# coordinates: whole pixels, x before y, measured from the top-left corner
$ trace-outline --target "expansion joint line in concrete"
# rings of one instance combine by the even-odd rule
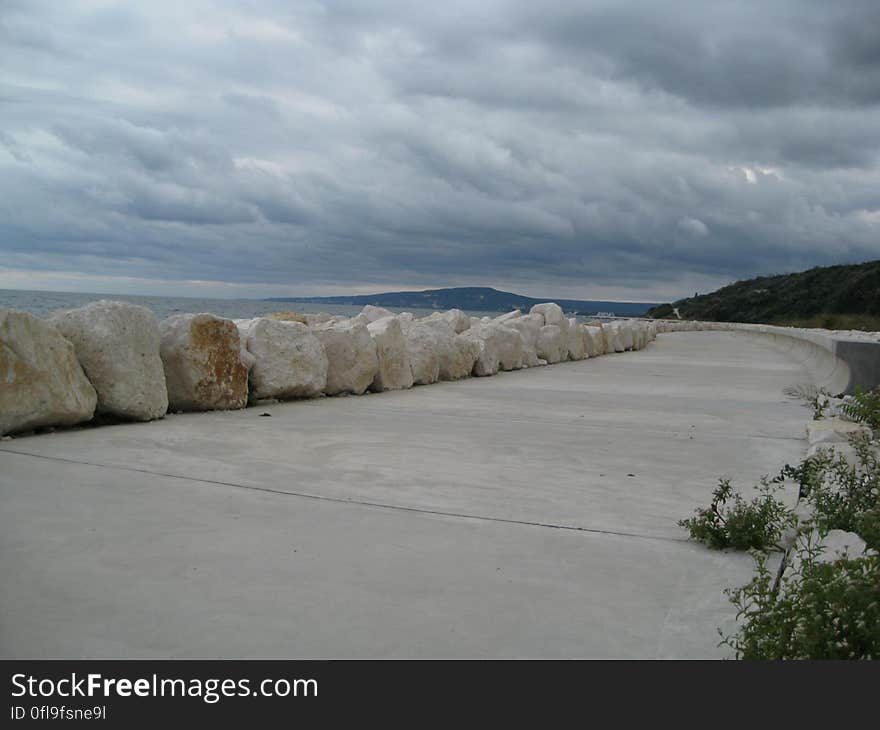
[[[314,500],[318,501],[413,513],[433,515],[507,524],[632,538],[667,542],[686,543],[689,539],[650,535],[569,525],[498,517],[398,505],[347,498],[320,495],[304,492],[288,491],[266,487],[223,481],[199,478],[138,468],[104,464],[61,457],[43,455],[9,449],[0,449],[0,453],[7,453],[34,458],[106,469],[110,469],[212,485]]]

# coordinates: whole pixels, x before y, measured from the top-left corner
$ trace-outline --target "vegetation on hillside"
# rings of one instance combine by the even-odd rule
[[[675,318],[673,308],[677,308],[681,318],[714,321],[729,321],[840,329],[880,330],[880,260],[855,265],[818,267],[799,273],[761,277],[732,284],[716,291],[652,308],[647,315],[657,318]]]

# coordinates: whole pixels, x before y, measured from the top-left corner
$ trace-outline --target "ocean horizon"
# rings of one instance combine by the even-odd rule
[[[326,313],[345,316],[355,316],[363,307],[359,305],[348,305],[282,301],[261,299],[234,299],[156,296],[78,292],[68,292],[0,289],[0,307],[25,311],[41,317],[47,316],[54,311],[81,307],[95,301],[104,300],[124,301],[148,307],[160,320],[175,314],[188,313],[209,313],[229,319],[247,319],[281,311],[295,311],[303,313]],[[418,317],[428,315],[437,310],[424,308],[387,308],[396,313],[407,311]],[[481,311],[462,309],[472,316],[498,316],[498,311]]]

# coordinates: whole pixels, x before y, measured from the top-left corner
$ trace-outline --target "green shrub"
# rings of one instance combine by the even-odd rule
[[[880,505],[859,515],[856,520],[856,527],[855,532],[865,541],[868,548],[880,552]]]
[[[721,644],[733,649],[737,659],[880,659],[880,558],[873,556],[852,556],[829,563],[819,562],[815,546],[807,546],[799,552],[800,570],[784,576],[777,588],[765,554],[757,554],[757,571],[752,581],[744,587],[727,592],[737,609],[740,626],[737,632],[723,638]]]
[[[866,424],[873,430],[880,430],[880,387],[867,391],[857,388],[854,393],[839,407],[842,413],[855,422]]]
[[[796,518],[792,510],[773,495],[778,489],[775,483],[764,479],[758,489],[759,495],[748,502],[738,493],[734,493],[729,479],[720,479],[709,507],[696,509],[693,518],[680,520],[678,524],[688,530],[692,538],[714,549],[734,548],[740,550],[764,550],[777,547],[784,530],[797,524]]]
[[[800,486],[800,494],[811,506],[815,525],[822,531],[837,529],[859,533],[859,520],[864,513],[880,508],[880,461],[872,438],[866,434],[855,434],[848,439],[856,455],[855,463],[850,464],[844,456],[828,449],[823,449],[804,461],[799,467],[786,466],[777,481],[787,478],[795,478]]]

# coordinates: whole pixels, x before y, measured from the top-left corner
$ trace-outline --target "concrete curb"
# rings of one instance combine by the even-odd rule
[[[786,352],[805,367],[812,375],[816,384],[834,393],[852,393],[856,388],[871,389],[880,384],[880,336],[874,333],[837,332],[833,331],[741,323],[680,321],[657,321],[658,332],[689,331],[726,331],[767,340],[776,347]]]

